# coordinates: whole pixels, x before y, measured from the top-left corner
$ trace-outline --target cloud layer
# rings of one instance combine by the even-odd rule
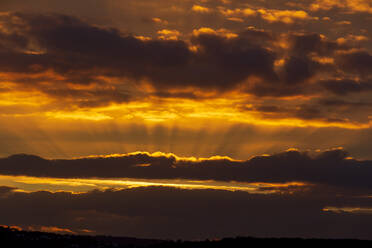
[[[372,163],[368,161],[360,161],[348,158],[347,153],[341,149],[335,149],[314,155],[310,155],[305,152],[293,150],[269,156],[257,156],[245,161],[233,160],[227,157],[214,157],[207,159],[180,158],[172,154],[153,153],[135,153],[110,157],[103,157],[66,160],[46,160],[36,156],[26,155],[15,155],[0,160],[0,173],[7,175],[21,175],[41,177],[78,178],[132,178],[155,179],[181,179],[227,181],[252,182],[277,182],[281,183],[290,182],[304,182],[312,184],[320,184],[368,191],[372,190],[372,185],[369,179],[372,173]]]
[[[4,185],[12,185],[19,188],[0,187],[0,224],[16,225],[37,230],[47,230],[79,232],[86,230],[101,234],[164,238],[211,238],[240,235],[363,238],[371,239],[371,217],[372,161],[350,158],[345,149],[334,149],[321,152],[301,152],[293,149],[278,153],[291,147],[310,149],[344,146],[359,158],[370,158],[372,95],[372,25],[372,6],[369,0],[246,1],[238,0],[136,0],[79,0],[35,0],[27,5],[24,0],[0,1],[0,154],[0,172]],[[87,191],[93,188],[106,189],[120,182],[120,178],[137,178],[152,181],[184,182],[189,180],[218,185],[258,185],[259,190],[246,192],[211,189],[171,187],[142,187]],[[116,183],[88,185],[88,178],[103,183],[114,177]],[[116,152],[126,153],[113,156],[80,157],[86,154],[110,154]],[[194,158],[213,154],[226,155],[200,159]],[[18,175],[31,176],[25,184]],[[54,177],[44,186],[42,177]],[[132,151],[162,151],[171,153],[153,153]],[[63,157],[68,159],[45,159],[41,157]],[[64,183],[53,188],[52,182]],[[85,177],[85,185],[73,186],[82,182]],[[262,153],[274,154],[250,157]],[[41,186],[45,191],[35,193]],[[42,156],[25,155],[20,152]]]
[[[2,203],[0,207],[2,223],[10,225],[38,228],[51,226],[76,231],[86,229],[99,233],[150,238],[197,239],[214,238],[239,235],[267,237],[290,237],[355,238],[371,238],[371,233],[369,226],[372,216],[362,212],[338,212],[326,211],[330,206],[337,207],[345,206],[371,208],[371,199],[356,197],[351,194],[341,194],[336,190],[324,188],[315,188],[290,194],[258,195],[241,192],[235,192],[211,190],[186,190],[158,187],[130,189],[119,191],[95,191],[82,194],[38,192],[32,193],[15,192],[2,190],[0,196]]]

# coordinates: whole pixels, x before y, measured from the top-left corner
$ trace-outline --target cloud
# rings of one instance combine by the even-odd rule
[[[327,90],[337,95],[341,95],[342,96],[347,95],[353,93],[367,92],[372,90],[372,86],[371,82],[367,81],[358,81],[345,79],[343,80],[333,80],[321,81],[320,84]]]
[[[340,1],[336,0],[329,0],[325,1],[319,0],[315,0],[310,6],[310,10],[314,11],[325,10],[329,10],[334,8],[338,8],[343,9],[352,13],[364,12],[368,13],[372,13],[372,5],[369,0],[344,0]]]
[[[181,34],[180,33],[178,30],[174,30],[162,29],[157,32],[159,36],[158,37],[159,39],[168,40],[178,40],[178,38]]]
[[[274,23],[293,24],[302,21],[317,20],[318,18],[310,16],[306,11],[302,10],[281,10],[277,9],[257,8],[256,9],[252,8],[243,8],[229,9],[221,6],[217,8],[221,14],[229,19],[233,18],[237,18],[258,17],[264,20],[269,23]]]
[[[16,189],[15,188],[4,186],[0,186],[0,199],[3,194],[3,196],[5,195],[12,192],[12,190]]]
[[[211,12],[211,8],[210,10],[209,8],[198,5],[193,5],[192,7],[192,11],[202,13],[209,13]]]
[[[248,93],[259,96],[270,96],[275,97],[307,94],[311,94],[311,80],[322,74],[336,73],[338,69],[348,72],[364,75],[368,73],[369,63],[369,54],[365,52],[352,52],[347,44],[329,40],[318,34],[290,34],[282,36],[271,32],[252,28],[236,33],[226,29],[199,28],[194,30],[187,41],[179,38],[186,35],[175,29],[166,29],[158,30],[159,39],[143,38],[122,32],[116,29],[96,26],[70,16],[51,14],[39,14],[9,13],[1,17],[3,26],[10,32],[1,32],[0,40],[3,47],[2,54],[5,59],[0,65],[0,71],[16,74],[3,79],[38,90],[51,97],[59,99],[63,96],[79,107],[98,106],[113,103],[123,103],[147,97],[132,85],[140,86],[144,83],[149,83],[156,91],[183,90],[198,89],[204,91],[213,91],[221,93],[243,88]],[[280,67],[275,63],[282,60]],[[333,63],[322,63],[327,60]]]
[[[351,52],[340,54],[341,55],[337,58],[337,62],[344,71],[350,72],[359,75],[363,77],[369,76],[372,74],[370,69],[372,65],[372,55],[367,52],[363,51],[354,51],[356,52]]]
[[[289,237],[346,238],[371,238],[371,230],[368,228],[372,220],[371,214],[357,214],[350,212],[333,212],[328,210],[335,208],[350,207],[367,209],[372,207],[371,199],[361,197],[354,191],[343,191],[337,188],[319,187],[312,187],[288,193],[270,194],[253,194],[238,191],[234,192],[215,190],[186,190],[163,187],[147,187],[122,190],[93,191],[81,194],[73,194],[66,192],[51,193],[46,191],[30,193],[14,192],[3,198],[0,207],[1,222],[8,225],[18,225],[25,229],[30,226],[56,227],[80,233],[82,229],[89,229],[98,234],[152,238],[181,239],[194,239],[217,238],[232,236]]]
[[[288,24],[292,24],[299,20],[317,20],[317,18],[312,17],[306,12],[302,10],[279,10],[263,9],[259,9],[258,11],[264,20],[268,21],[269,22],[282,22]]]
[[[345,44],[341,44],[335,41],[328,40],[323,36],[319,34],[315,33],[308,33],[306,34],[296,34],[290,35],[289,42],[291,44],[293,55],[300,56],[301,54],[308,55],[311,53],[315,53],[320,56],[331,55],[337,51],[347,50],[351,48]]]
[[[281,100],[280,105],[282,119],[289,118],[301,120],[319,120],[323,123],[333,123],[340,126],[345,123],[360,124],[359,117],[350,116],[346,117],[340,113],[336,114],[312,105],[311,99],[315,97],[325,97],[330,92],[339,96],[368,92],[370,54],[366,51],[354,48],[357,44],[332,40],[321,34],[304,32],[291,32],[284,34],[252,27],[239,31],[222,28],[201,27],[186,34],[171,25],[165,29],[160,29],[151,37],[139,36],[109,27],[94,25],[73,16],[52,14],[8,13],[1,16],[0,49],[4,59],[0,63],[0,80],[10,85],[3,89],[7,94],[21,92],[39,92],[44,98],[44,103],[39,111],[53,111],[57,114],[46,113],[47,116],[74,116],[68,113],[56,113],[82,109],[88,109],[133,103],[149,103],[153,107],[156,100],[166,100],[171,98],[186,99],[199,103],[206,99],[224,98],[240,94],[242,98],[251,99],[257,101],[276,98]],[[300,107],[297,111],[287,110],[287,97],[305,97],[310,100],[292,104]],[[108,111],[93,114],[92,120],[115,118],[120,114]],[[171,115],[179,117],[182,113],[178,109]],[[268,117],[267,113],[258,113],[258,115]],[[244,111],[236,114],[248,114]],[[289,115],[283,116],[286,111]]]
[[[303,182],[333,185],[349,188],[362,188],[372,190],[372,185],[369,179],[372,172],[372,165],[370,161],[359,161],[347,158],[347,152],[341,149],[336,149],[319,153],[314,157],[305,152],[289,151],[268,156],[257,156],[245,161],[237,161],[222,157],[214,157],[207,159],[180,158],[172,154],[157,153],[153,154],[139,152],[111,157],[103,157],[66,160],[46,160],[36,156],[24,155],[15,155],[0,160],[0,173],[7,175],[24,175],[33,176],[75,178],[75,177],[88,178],[98,177],[109,178],[125,177],[130,178],[163,179],[178,179],[235,181],[246,182]],[[310,109],[310,116],[314,114]],[[149,165],[144,167],[143,163]],[[312,118],[306,116],[302,118]]]
[[[137,81],[142,80],[149,80],[155,87],[160,88],[196,87],[202,89],[227,90],[235,87],[248,77],[253,75],[264,78],[272,77],[274,56],[272,52],[260,46],[254,46],[239,39],[229,39],[216,34],[201,34],[192,38],[193,45],[200,48],[196,53],[191,51],[188,44],[184,41],[178,41],[173,38],[176,31],[172,31],[171,39],[168,39],[169,30],[160,30],[162,38],[166,32],[168,38],[161,40],[148,40],[138,39],[133,36],[122,34],[117,30],[93,26],[69,16],[57,15],[38,15],[15,13],[3,18],[3,22],[13,30],[15,34],[27,40],[21,49],[15,48],[3,52],[3,57],[7,57],[7,63],[0,64],[0,70],[17,73],[39,73],[51,70],[60,75],[64,76],[65,80],[73,84],[90,84],[93,78],[100,76],[127,78]],[[22,25],[17,22],[11,21],[15,18],[22,21]],[[13,37],[7,37],[8,41]]]

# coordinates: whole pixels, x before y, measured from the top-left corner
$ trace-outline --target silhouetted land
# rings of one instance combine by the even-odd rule
[[[65,235],[40,232],[20,231],[8,228],[0,227],[0,246],[6,248],[21,247],[34,248],[84,248],[109,248],[113,247],[118,248],[191,248],[237,248],[261,246],[266,246],[273,247],[277,246],[290,247],[315,247],[319,245],[339,246],[344,245],[349,246],[372,245],[372,241],[364,240],[338,239],[313,239],[291,238],[256,238],[248,237],[226,238],[214,241],[175,241],[131,238],[123,237],[98,236]]]

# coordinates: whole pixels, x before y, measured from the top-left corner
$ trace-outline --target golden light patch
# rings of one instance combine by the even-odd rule
[[[317,62],[321,64],[334,64],[334,58],[330,57],[324,57],[314,56],[313,55],[312,60]]]
[[[280,22],[288,24],[292,24],[296,21],[303,20],[317,20],[317,17],[312,17],[306,12],[302,10],[288,10],[266,9],[262,9],[264,8],[258,9],[247,8],[241,9],[240,8],[234,9],[228,9],[223,7],[219,7],[219,13],[228,18],[238,18],[240,19],[246,17],[260,16],[263,19],[271,23],[276,22]]]
[[[152,38],[147,36],[143,36],[139,35],[141,36],[135,36],[135,38],[140,40],[143,41],[147,41],[152,40]]]
[[[96,79],[110,82],[102,86],[97,83],[85,84],[65,83],[66,90],[87,91],[88,96],[84,95],[76,100],[68,97],[58,96],[59,98],[47,95],[35,89],[24,89],[18,84],[4,81],[0,94],[0,107],[7,109],[2,115],[22,117],[29,115],[37,116],[45,121],[45,125],[52,120],[83,120],[95,122],[111,120],[118,124],[143,122],[148,123],[182,123],[182,126],[193,125],[199,125],[208,121],[216,123],[228,123],[232,124],[241,123],[252,124],[258,126],[264,126],[321,127],[335,127],[351,129],[362,129],[370,127],[370,122],[360,122],[345,118],[340,121],[312,120],[301,119],[283,115],[272,118],[257,111],[243,111],[239,106],[250,104],[260,100],[247,93],[241,93],[254,82],[254,78],[250,78],[247,82],[243,82],[237,90],[219,95],[212,91],[208,92],[190,88],[184,93],[191,93],[196,98],[181,98],[177,97],[177,91],[169,91],[171,97],[165,98],[157,97],[152,87],[147,88],[141,85],[143,94],[147,97],[142,100],[135,100],[123,103],[109,102],[103,106],[78,105],[86,101],[85,97],[95,96],[89,93],[106,89],[109,93],[116,91],[118,80],[102,77]],[[231,39],[237,38],[237,34],[225,29],[214,29],[203,27],[193,31],[193,35],[211,34],[218,35]],[[279,98],[280,101],[304,101],[310,99],[314,96],[293,96],[295,97]],[[313,60],[323,64],[334,64],[333,58],[313,56]],[[179,35],[179,31],[163,29],[158,32],[165,36]],[[275,60],[275,67],[284,66],[284,59]],[[49,81],[38,83],[44,87],[52,87]],[[3,74],[4,77],[20,77],[20,75]],[[282,46],[287,46],[287,40],[282,38]],[[363,37],[352,36],[357,40],[363,40]],[[49,76],[55,76],[53,72],[45,72]],[[173,98],[172,94],[176,94]]]
[[[234,33],[229,30],[225,29],[222,28],[222,29],[215,30],[211,28],[205,27],[201,27],[203,28],[195,29],[194,29],[192,33],[194,36],[198,36],[204,34],[211,34],[221,36],[230,39],[237,38],[238,36],[238,34]]]
[[[221,156],[217,155],[206,158],[186,157],[182,157],[178,156],[175,154],[171,153],[157,152],[151,153],[143,151],[135,151],[137,152],[133,152],[124,154],[119,154],[99,155],[92,155],[80,158],[108,158],[123,157],[135,155],[146,155],[152,157],[162,157],[173,158],[176,160],[176,164],[178,161],[185,162],[200,162],[212,160],[225,160],[237,162],[242,162],[242,160],[236,160],[230,157],[226,156]],[[148,164],[144,164],[146,165],[140,165],[143,166],[148,166]]]
[[[158,37],[159,39],[166,40],[178,40],[181,33],[177,30],[162,29],[162,30],[157,31]]]
[[[0,106],[10,106],[14,105],[25,106],[37,106],[49,104],[52,100],[48,98],[48,97],[36,90],[31,89],[25,90],[21,89],[23,88],[15,84],[10,82],[3,82],[1,86],[2,90],[3,89],[2,93],[0,90]]]
[[[279,60],[275,60],[274,65],[279,67],[284,65],[285,63],[285,59],[277,59]]]
[[[282,10],[262,9],[258,9],[257,12],[260,13],[261,17],[265,20],[269,22],[283,22],[281,23],[291,24],[299,20],[314,20],[318,19],[316,17],[312,17],[306,12],[302,10]]]
[[[18,231],[22,231],[23,230],[20,226],[10,225],[11,226],[5,225],[0,225],[0,227],[13,229]]]
[[[308,185],[301,182],[275,183],[253,182],[255,183],[237,182],[233,181],[229,182],[209,180],[166,179],[144,179],[122,178],[108,179],[98,178],[90,179],[76,178],[72,179],[68,178],[43,178],[23,176],[4,176],[0,175],[0,179],[1,185],[5,186],[18,187],[14,192],[22,192],[27,193],[39,191],[60,192],[69,192],[75,194],[82,194],[95,189],[102,190],[113,189],[120,190],[132,188],[160,186],[163,187],[171,187],[183,189],[209,189],[231,191],[242,191],[257,194],[274,194],[293,187],[304,187]]]
[[[241,23],[245,21],[241,18],[235,17],[230,17],[228,18],[227,19],[227,20],[235,22],[241,22]]]
[[[77,233],[67,228],[63,228],[54,226],[30,226],[26,228],[30,231],[37,231],[51,233],[71,234],[77,234]]]
[[[56,112],[46,112],[45,114],[48,118],[63,119],[83,120],[98,121],[99,121],[111,119],[113,118],[107,115],[95,112],[89,111],[74,111],[70,112],[58,111]]]
[[[221,14],[226,17],[231,18],[238,18],[255,16],[257,15],[257,11],[253,9],[247,8],[242,8],[244,9],[239,8],[233,9],[228,9],[223,7],[219,7],[218,9],[220,14]]]
[[[205,7],[198,5],[193,5],[192,10],[192,11],[200,13],[208,13],[212,12],[212,10],[206,7]]]
[[[152,21],[157,24],[166,25],[170,24],[169,23],[169,22],[160,18],[156,17],[155,17],[151,19],[153,20]]]
[[[369,38],[363,35],[354,35],[350,34],[345,37],[341,37],[336,40],[336,42],[342,45],[348,44],[350,42],[361,42],[368,41],[369,39]]]
[[[0,107],[18,106],[17,112],[7,112],[6,116],[16,116],[20,117],[32,114],[40,117],[45,117],[46,124],[53,119],[58,120],[80,120],[93,121],[97,122],[102,121],[112,120],[119,124],[124,123],[142,121],[149,123],[164,123],[172,121],[168,124],[182,122],[183,127],[189,125],[193,126],[201,124],[206,121],[212,121],[215,123],[223,122],[232,124],[237,123],[242,123],[253,124],[259,126],[283,126],[306,127],[337,127],[351,129],[361,129],[370,127],[370,123],[360,123],[349,120],[345,120],[341,122],[330,122],[319,120],[304,120],[291,117],[281,116],[273,116],[276,118],[270,119],[268,115],[264,116],[260,112],[252,110],[248,111],[243,111],[239,107],[249,96],[229,94],[229,98],[219,98],[204,100],[183,99],[182,101],[176,98],[162,99],[160,102],[158,98],[149,99],[145,102],[137,101],[119,104],[112,104],[102,107],[89,107],[69,109],[63,109],[57,105],[49,106],[50,102],[55,100],[38,93],[34,94],[18,92],[0,94],[3,98],[0,102]],[[317,58],[320,63],[332,63],[332,60],[327,60],[327,58]],[[30,106],[34,108],[32,113],[26,106]],[[52,109],[48,110],[47,106],[58,109]]]

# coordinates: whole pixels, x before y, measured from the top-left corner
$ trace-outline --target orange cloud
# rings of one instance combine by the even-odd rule
[[[93,190],[105,190],[112,189],[119,190],[131,188],[150,187],[168,187],[184,189],[210,189],[228,191],[241,191],[259,194],[271,194],[276,193],[282,190],[284,191],[294,186],[299,187],[306,187],[308,184],[300,182],[274,183],[262,182],[255,182],[251,183],[243,182],[227,182],[215,180],[170,179],[143,179],[127,178],[111,179],[99,178],[95,179],[79,178],[57,178],[18,176],[0,176],[0,181],[4,185],[15,185],[19,188],[13,192],[21,192],[25,193],[36,192],[40,190],[46,191],[54,193],[59,192],[69,192],[77,195],[89,192]],[[207,159],[190,157],[179,158],[179,163],[197,163],[218,161],[243,162],[222,156],[215,156]],[[117,158],[134,155],[146,155],[153,156],[149,153],[145,152],[135,152],[137,153],[89,156],[84,158]],[[46,227],[43,231],[50,232],[70,232],[64,228]],[[157,156],[161,157],[161,154],[165,154],[165,158],[168,154],[158,152]],[[167,157],[169,160],[173,157]],[[138,167],[141,167],[141,163]]]
[[[244,17],[255,16],[257,13],[258,12],[254,10],[249,8],[242,9],[238,8],[234,9],[228,9],[223,7],[219,7],[219,10],[221,14],[227,17]]]
[[[353,13],[358,12],[363,12],[372,13],[372,2],[369,0],[317,0],[309,6],[311,11],[325,10],[329,10],[333,8],[341,8]]]
[[[192,11],[200,13],[208,13],[212,12],[212,10],[206,7],[205,7],[198,5],[193,5],[192,10]]]
[[[317,18],[316,17],[312,17],[306,12],[302,10],[276,10],[264,9],[260,9],[256,12],[260,13],[261,17],[265,20],[269,22],[280,22],[288,24],[291,24],[297,21],[302,20],[317,20]]]
[[[29,226],[27,229],[31,231],[36,231],[47,232],[54,233],[71,234],[77,234],[77,233],[67,228],[62,228],[54,226]]]
[[[202,34],[208,34],[225,37],[225,38],[229,39],[233,38],[237,38],[238,36],[238,34],[232,32],[226,29],[221,29],[215,30],[211,28],[205,27],[201,27],[203,28],[195,29],[194,29],[192,33],[194,36],[198,36]]]
[[[166,40],[178,40],[181,33],[177,30],[164,29],[157,31],[158,37],[159,39]]]
[[[280,22],[288,24],[291,24],[297,21],[306,20],[317,20],[317,17],[312,17],[306,12],[302,10],[286,10],[266,9],[260,8],[262,9],[243,8],[245,9],[229,9],[222,7],[218,7],[221,14],[229,19],[233,18],[236,20],[243,20],[240,18],[249,17],[259,16],[268,22]]]
[[[169,24],[168,21],[162,19],[157,17],[153,17],[155,18],[152,18],[152,21],[157,24],[168,25]]]

